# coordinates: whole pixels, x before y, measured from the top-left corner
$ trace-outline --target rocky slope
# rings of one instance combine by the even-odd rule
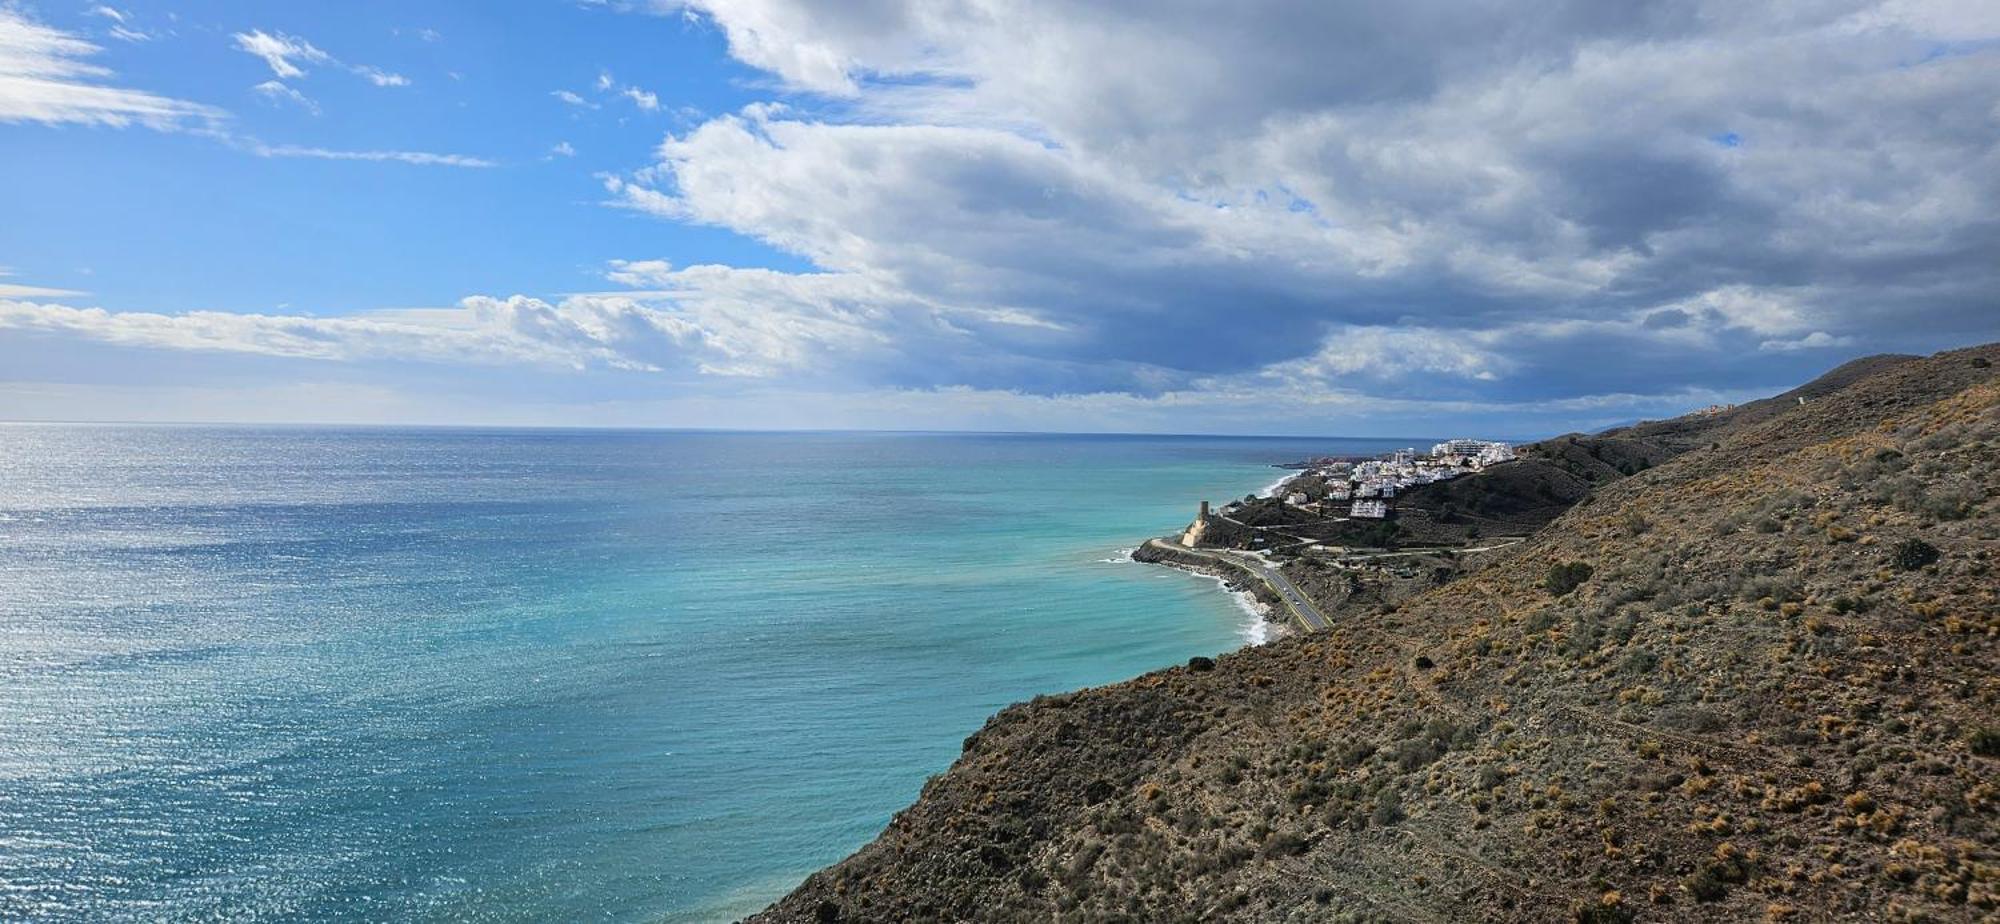
[[[1817,400],[1917,357],[1883,354],[1849,362],[1794,390],[1717,413],[1699,413],[1662,421],[1649,421],[1592,435],[1569,434],[1518,447],[1519,460],[1475,475],[1408,489],[1396,499],[1393,524],[1361,521],[1309,525],[1303,532],[1336,544],[1371,544],[1386,533],[1391,542],[1403,545],[1461,544],[1494,537],[1526,535],[1548,524],[1596,488],[1643,471],[1688,451],[1712,445],[1740,429],[1762,423],[1807,401]],[[1238,518],[1259,525],[1275,525],[1287,521],[1304,524],[1310,518],[1271,499],[1251,505]],[[1313,484],[1306,482],[1306,493],[1317,497]]]
[[[1336,629],[1005,710],[965,742],[964,755],[870,845],[805,883],[758,918],[765,921],[1636,920],[1994,920],[2000,891],[2000,583],[1991,569],[2000,544],[2000,385],[1993,345],[1916,360],[1878,360],[1808,401],[1746,406],[1733,425],[1677,430],[1679,454],[1609,482],[1496,562],[1387,610],[1352,615]]]

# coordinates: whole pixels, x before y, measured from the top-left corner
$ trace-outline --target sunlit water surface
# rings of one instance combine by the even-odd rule
[[[1243,644],[1252,622],[1212,581],[1125,560],[1133,544],[1186,522],[1196,500],[1247,494],[1280,475],[1269,464],[1316,453],[1389,449],[1371,441],[980,435],[273,429],[0,425],[0,920],[720,920],[750,912],[869,840],[996,708],[1037,694],[1100,684]]]

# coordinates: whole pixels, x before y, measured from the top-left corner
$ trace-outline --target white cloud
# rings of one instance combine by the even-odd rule
[[[1410,394],[1445,382],[1469,392],[1617,391],[1792,376],[1769,361],[1770,352],[1863,345],[1914,350],[2000,334],[1991,311],[2000,203],[2000,28],[1980,3],[1853,0],[1779,8],[1681,0],[1640,8],[1564,2],[1528,19],[1506,5],[1336,3],[1233,9],[1224,29],[1206,9],[1115,0],[1085,6],[1024,0],[998,14],[977,2],[742,0],[686,3],[722,29],[734,56],[819,99],[792,111],[758,104],[667,138],[653,165],[606,181],[615,203],[668,218],[729,228],[955,318],[1025,311],[1052,333],[1026,342],[1014,328],[980,328],[976,368],[1030,390],[1161,390],[1229,376],[1288,376]],[[1616,364],[1583,361],[1603,350],[1639,351]]]
[[[302,93],[278,80],[272,79],[254,86],[251,90],[271,101],[296,105],[316,115],[320,113],[320,109],[316,102],[307,97]]]
[[[294,145],[271,145],[260,142],[250,141],[244,143],[245,148],[257,156],[271,158],[299,158],[348,161],[397,162],[415,165],[478,168],[489,168],[499,166],[495,161],[467,155],[414,151],[374,150],[344,150]]]
[[[660,102],[656,94],[634,86],[628,86],[620,91],[621,95],[632,101],[640,109],[647,112],[657,112],[660,108]]]
[[[105,85],[110,71],[87,60],[101,50],[98,46],[27,18],[25,14],[10,6],[0,6],[0,122],[76,123],[120,127],[135,124],[165,130],[221,119],[222,111],[206,106],[142,91]]]
[[[238,49],[263,60],[280,80],[306,77],[305,65],[333,64],[341,67],[379,87],[402,87],[410,85],[410,78],[374,66],[345,64],[306,40],[281,33],[266,33],[259,29],[244,33],[234,33],[232,37]]]
[[[0,267],[0,298],[60,298],[83,295],[80,291],[20,284],[8,283],[3,280],[16,275],[10,270]]]
[[[1759,349],[1764,351],[1789,352],[1804,350],[1833,348],[1851,345],[1855,341],[1850,337],[1837,337],[1822,331],[1815,331],[1803,337],[1790,340],[1765,340],[1759,344]]]
[[[130,13],[105,5],[91,7],[87,15],[110,20],[112,24],[108,30],[109,35],[120,40],[134,43],[150,41],[154,36],[135,27]]]
[[[67,334],[112,344],[163,349],[223,352],[326,361],[396,359],[473,364],[516,363],[581,368],[594,364],[627,365],[625,361],[596,344],[561,310],[533,300],[469,299],[462,308],[438,310],[435,317],[414,314],[323,318],[208,312],[172,315],[117,311],[0,299],[0,329]]]
[[[354,73],[365,78],[378,87],[402,87],[410,85],[410,80],[402,75],[385,71],[379,68],[368,66],[357,66],[352,69]]]
[[[299,78],[305,76],[304,65],[323,64],[333,60],[330,55],[307,41],[280,33],[265,33],[260,29],[244,33],[234,33],[232,37],[238,49],[263,60],[279,79]]]
[[[611,260],[605,275],[607,279],[618,284],[638,288],[665,285],[671,281],[675,272],[672,263],[664,260]]]
[[[867,280],[843,274],[794,274],[716,266],[671,267],[663,261],[617,261],[606,273],[629,290],[574,294],[553,302],[524,296],[469,296],[453,308],[376,311],[331,318],[201,311],[181,314],[118,311],[15,300],[0,301],[0,329],[39,331],[128,346],[237,353],[325,361],[407,359],[441,363],[520,364],[573,369],[605,369],[719,378],[807,380],[845,374],[858,365],[890,369],[907,363],[911,349],[938,356],[970,341],[978,325],[1016,323],[900,299]]]
[[[625,290],[542,299],[477,297],[438,312],[323,319],[262,316],[240,328],[201,315],[105,315],[33,322],[94,340],[344,361],[380,355],[639,372],[676,383],[726,380],[791,393],[866,395],[919,414],[953,401],[998,416],[1270,414],[1271,395],[1306,414],[1538,408],[1613,416],[1797,380],[1840,350],[1928,348],[1998,335],[1991,293],[2000,287],[2000,109],[2000,33],[1987,4],[1947,0],[1848,0],[1772,5],[1676,0],[1638,6],[1558,0],[1525,17],[1515,6],[1448,2],[1251,4],[1219,14],[1198,4],[947,0],[655,2],[653,9],[703,11],[739,59],[771,74],[773,100],[691,123],[662,142],[651,162],[604,180],[618,206],[749,235],[812,265],[806,273],[614,260],[604,275]],[[464,155],[249,145],[259,155],[487,166]],[[615,93],[651,112],[659,99],[602,71],[591,94],[553,90],[563,105],[596,109]],[[277,59],[301,71],[314,62],[286,50]]]
[[[561,141],[550,149],[550,157],[558,156],[567,158],[576,156],[576,149],[567,141]]]
[[[1309,378],[1332,382],[1359,376],[1394,378],[1410,375],[1446,376],[1483,381],[1495,381],[1511,364],[1502,354],[1482,345],[1479,341],[1496,339],[1492,333],[1449,332],[1417,327],[1346,327],[1330,333],[1318,351],[1305,359],[1277,364],[1263,371],[1266,376],[1288,381]]]

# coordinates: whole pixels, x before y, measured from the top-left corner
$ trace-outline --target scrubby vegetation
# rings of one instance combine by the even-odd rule
[[[1542,584],[1552,596],[1561,597],[1570,593],[1591,577],[1594,572],[1592,566],[1583,562],[1562,562],[1549,566]]]
[[[967,740],[961,759],[863,851],[812,878],[765,914],[766,920],[1275,921],[1972,921],[2000,916],[2000,591],[1992,569],[2000,538],[2000,392],[1990,347],[1910,361],[1860,363],[1800,391],[1809,401],[1747,405],[1728,416],[1648,431],[1678,447],[1630,475],[1609,464],[1592,499],[1487,566],[1390,605],[1361,596],[1337,607],[1337,628],[1098,688],[1008,708]]]

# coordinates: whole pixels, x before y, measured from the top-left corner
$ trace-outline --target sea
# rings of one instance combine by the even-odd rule
[[[867,843],[993,712],[1014,701],[1111,682],[1265,639],[1268,628],[1213,580],[1129,561],[1133,546],[1184,526],[1201,498],[1219,502],[1270,488],[1282,463],[1312,455],[1380,452],[1417,441],[1072,435],[310,428],[0,424],[0,921],[720,921],[753,913],[813,872]]]

